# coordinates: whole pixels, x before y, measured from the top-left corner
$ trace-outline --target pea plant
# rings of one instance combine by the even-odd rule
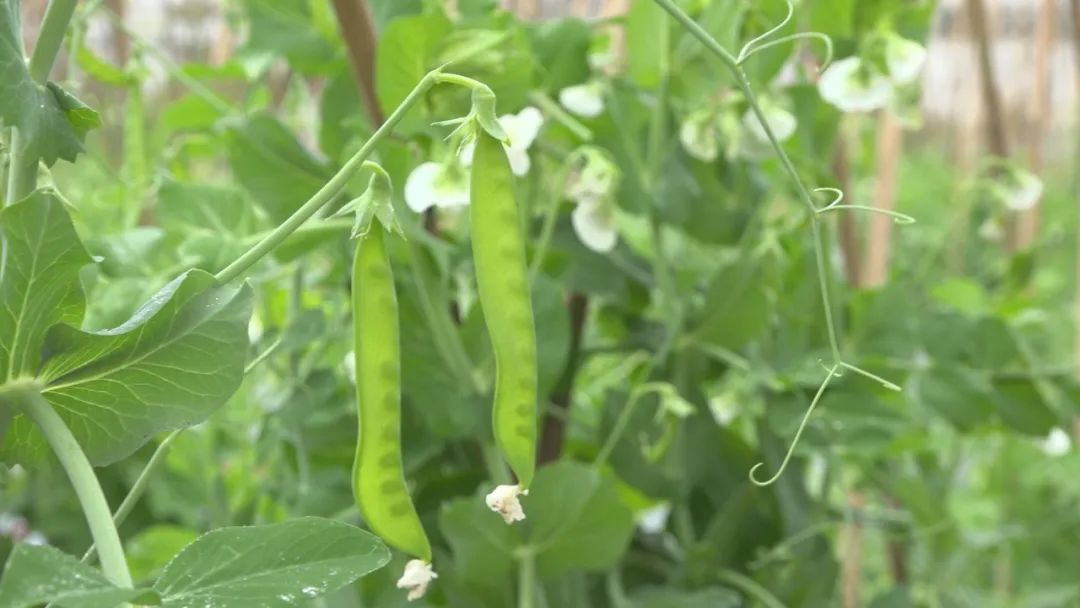
[[[1020,482],[976,475],[941,505],[934,500],[963,471],[1067,426],[1075,383],[1037,364],[1039,335],[1018,311],[1031,292],[965,223],[1003,218],[1020,187],[1041,181],[1003,159],[956,191],[967,207],[954,223],[928,204],[954,178],[925,160],[923,191],[903,195],[896,209],[869,204],[829,157],[863,147],[875,111],[913,126],[931,2],[639,1],[613,20],[526,22],[486,1],[359,1],[360,19],[335,2],[244,0],[228,4],[223,20],[245,36],[220,62],[180,65],[152,38],[101,2],[51,1],[27,59],[16,0],[0,0],[0,111],[6,166],[0,235],[0,547],[0,606],[589,606],[850,606],[852,572],[863,572],[875,605],[947,605],[957,581],[981,590],[989,567],[963,571],[989,543],[963,517],[980,508],[972,489]],[[833,222],[912,224],[896,236],[920,255],[896,261],[894,283],[872,290],[841,276]],[[130,54],[110,62],[91,43],[91,31],[107,26],[130,43]],[[961,273],[941,274],[939,261],[1007,269],[985,280],[999,295]],[[852,544],[865,527],[879,531],[890,560],[859,558],[879,546]],[[992,545],[1005,556],[1027,548],[1009,536]],[[1034,506],[1016,498],[1008,512],[1018,521]],[[22,513],[27,530],[15,534],[9,513]],[[62,62],[68,79],[48,80]],[[79,100],[101,95],[98,111]]]

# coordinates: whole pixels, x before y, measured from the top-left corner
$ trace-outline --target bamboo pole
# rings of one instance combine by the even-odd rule
[[[1050,118],[1049,95],[1049,66],[1054,37],[1054,19],[1056,2],[1052,0],[1042,0],[1038,8],[1035,31],[1035,55],[1033,68],[1033,82],[1028,113],[1028,162],[1030,171],[1038,176],[1043,171],[1046,136]],[[1013,251],[1028,248],[1034,241],[1038,231],[1040,205],[1036,205],[1030,209],[1021,212],[1018,219],[1015,240],[1011,245]]]
[[[851,491],[848,495],[848,517],[840,531],[840,540],[843,552],[841,560],[841,595],[843,608],[858,608],[861,604],[861,586],[862,544],[863,535],[862,512],[865,505],[865,498],[861,492]]]
[[[876,145],[876,180],[873,198],[873,206],[879,209],[894,210],[899,159],[902,153],[903,136],[901,124],[890,110],[885,109],[879,112]],[[884,214],[872,214],[868,219],[869,223],[865,260],[860,281],[862,287],[877,287],[884,284],[888,277],[888,266],[895,221]]]
[[[846,212],[838,214],[838,240],[843,262],[845,278],[848,284],[854,288],[861,287],[862,263],[862,253],[855,214]],[[851,186],[850,165],[848,155],[848,144],[844,128],[840,128],[834,150],[832,166],[839,189],[849,196],[853,190]]]
[[[342,37],[348,50],[347,54],[355,75],[369,120],[373,127],[383,124],[384,115],[378,103],[375,89],[374,62],[376,44],[376,36],[374,24],[369,8],[364,0],[333,0],[333,5],[340,27]]]
[[[1077,287],[1077,291],[1074,297],[1074,360],[1077,367],[1076,376],[1080,379],[1080,240],[1077,244],[1077,255],[1075,283]],[[1072,17],[1074,52],[1074,65],[1076,69],[1074,81],[1080,100],[1080,0],[1071,0],[1070,4]],[[1077,217],[1080,217],[1080,195],[1077,199]],[[1080,437],[1080,420],[1076,425],[1076,434]],[[1073,153],[1080,157],[1080,148]]]

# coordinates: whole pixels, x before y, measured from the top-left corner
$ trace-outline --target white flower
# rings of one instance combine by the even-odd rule
[[[638,512],[636,517],[637,525],[642,532],[646,534],[657,534],[663,532],[666,526],[671,510],[670,504],[666,503],[660,503],[642,511]]]
[[[717,157],[719,152],[719,136],[714,111],[706,107],[697,109],[686,117],[679,130],[679,139],[687,153],[699,160],[706,162],[714,161]]]
[[[1046,438],[1040,441],[1040,448],[1047,455],[1056,457],[1064,455],[1070,450],[1071,444],[1071,440],[1068,434],[1060,427],[1056,427],[1050,431]]]
[[[825,70],[818,82],[819,92],[824,99],[844,112],[858,112],[875,110],[886,106],[890,101],[893,91],[892,84],[888,78],[870,68],[864,70],[863,62],[857,57],[850,57],[835,62]]]
[[[576,234],[585,246],[594,251],[601,253],[606,253],[613,250],[617,242],[617,233],[614,218],[614,211],[610,202],[597,200],[599,201],[578,203],[571,215],[572,224]]]
[[[513,173],[518,176],[526,175],[531,167],[531,163],[528,150],[538,135],[544,121],[543,116],[539,110],[528,105],[517,114],[508,114],[498,117],[499,123],[509,138],[509,145],[504,145]],[[461,150],[460,159],[465,166],[471,166],[475,147],[475,142],[470,142]]]
[[[407,598],[409,602],[421,598],[425,595],[428,585],[438,576],[429,564],[419,559],[414,559],[409,561],[406,565],[402,575],[396,583],[397,589],[408,589]]]
[[[27,544],[41,546],[48,544],[48,540],[43,533],[36,531],[32,531],[21,540]]]
[[[351,350],[346,353],[343,359],[343,365],[346,375],[352,384],[355,385],[356,381],[355,353]]]
[[[923,46],[916,42],[897,36],[890,36],[886,42],[885,51],[885,59],[890,78],[897,84],[910,84],[916,81],[926,60],[926,52]]]
[[[1014,211],[1022,211],[1031,209],[1038,203],[1043,193],[1043,183],[1039,178],[1030,172],[1023,170],[1017,169],[1011,172],[1011,183],[1003,188],[1002,195],[1006,207]]]
[[[416,212],[423,212],[433,206],[440,207],[454,207],[467,205],[469,201],[469,182],[467,174],[461,167],[433,162],[424,162],[413,169],[406,180],[404,191],[404,197],[409,208]]]
[[[488,507],[493,511],[500,514],[504,521],[508,524],[526,519],[518,495],[528,495],[528,490],[523,490],[517,485],[500,485],[487,495],[485,500]]]
[[[572,86],[562,89],[559,93],[559,101],[569,111],[580,116],[588,118],[594,118],[600,115],[604,109],[601,84],[597,81]]]
[[[781,142],[790,138],[796,130],[797,122],[794,116],[782,108],[771,105],[764,105],[762,109],[766,120],[775,137]],[[743,127],[749,135],[761,143],[769,143],[768,136],[753,110],[747,110],[742,119]]]
[[[725,393],[709,399],[708,404],[711,414],[718,425],[722,427],[727,427],[737,417],[739,408],[734,395],[730,393]]]

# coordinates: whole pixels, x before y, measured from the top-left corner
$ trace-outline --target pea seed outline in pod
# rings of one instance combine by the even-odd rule
[[[359,429],[352,477],[355,500],[368,526],[389,545],[429,563],[432,557],[431,546],[408,492],[401,457],[401,406],[400,333],[397,300],[392,270],[386,249],[384,229],[376,223],[356,244],[353,265],[352,302],[358,421]]]
[[[514,190],[514,178],[501,142],[479,129],[473,160],[470,190],[470,222],[472,230],[472,244],[480,304],[496,361],[496,381],[492,417],[496,442],[523,489],[527,489],[534,475],[536,454],[537,368],[535,326],[525,261],[525,247]]]

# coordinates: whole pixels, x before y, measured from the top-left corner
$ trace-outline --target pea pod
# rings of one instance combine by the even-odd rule
[[[478,129],[471,176],[470,207],[473,252],[481,307],[491,340],[496,362],[496,382],[493,411],[493,426],[496,442],[517,478],[519,487],[527,489],[534,474],[537,431],[537,363],[535,329],[525,259],[525,249],[513,187],[513,174],[501,143],[482,129]]]
[[[390,545],[430,563],[432,557],[430,544],[407,490],[401,457],[401,375],[398,306],[391,267],[384,243],[384,229],[374,221],[370,231],[358,240],[354,258],[352,280],[352,305],[354,328],[354,348],[359,426],[359,435],[353,473],[353,487],[357,504],[369,527]]]

